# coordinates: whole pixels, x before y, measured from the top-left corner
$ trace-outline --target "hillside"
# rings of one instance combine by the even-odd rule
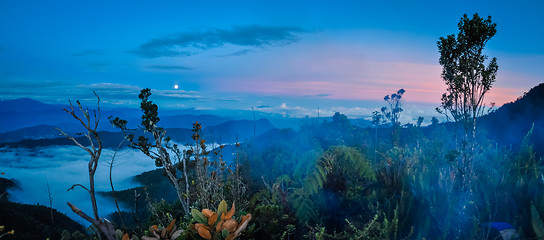
[[[64,214],[59,212],[55,209],[52,210],[48,207],[40,205],[35,205],[16,203],[4,200],[0,200],[0,226],[5,226],[6,229],[15,230],[15,235],[11,238],[6,239],[45,239],[46,237],[50,237],[50,239],[61,239],[61,233],[65,230],[72,234],[76,231],[82,233],[86,232],[83,226],[68,217]],[[51,222],[51,218],[53,218],[53,225]]]
[[[487,130],[489,137],[494,139],[500,144],[516,148],[521,142],[534,123],[534,131],[531,139],[534,144],[536,151],[542,156],[544,156],[544,82],[533,88],[515,101],[504,105],[495,111],[482,118],[482,127]]]

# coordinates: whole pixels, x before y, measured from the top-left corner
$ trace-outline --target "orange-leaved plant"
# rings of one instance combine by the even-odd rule
[[[163,226],[154,225],[149,228],[149,232],[152,237],[143,236],[141,239],[144,240],[174,240],[176,239],[182,234],[183,230],[177,230],[176,221],[174,218],[166,228],[162,227]],[[129,239],[127,234],[126,233],[124,237],[123,235],[123,240],[127,240]]]
[[[235,208],[235,203],[233,202],[231,209],[227,211],[227,204],[225,200],[221,200],[216,213],[208,209],[204,209],[201,211],[192,208],[191,213],[193,218],[197,223],[194,224],[194,228],[202,238],[209,240],[212,239],[219,239],[232,240],[237,238],[248,225],[248,223],[252,217],[250,213],[242,216],[238,221],[234,218]]]

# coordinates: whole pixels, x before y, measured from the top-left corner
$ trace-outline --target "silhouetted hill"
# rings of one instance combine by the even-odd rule
[[[18,142],[27,139],[37,139],[58,138],[60,135],[58,130],[54,126],[46,125],[38,125],[40,126],[27,127],[8,132],[0,133],[0,143]]]
[[[76,132],[82,129],[81,125],[67,113],[62,109],[70,107],[67,105],[56,105],[43,103],[27,98],[19,99],[0,101],[0,114],[3,118],[0,118],[0,134],[24,128],[40,126],[44,125],[60,127],[65,131],[70,132]],[[116,131],[111,125],[107,119],[108,116],[120,114],[132,118],[138,117],[139,112],[135,109],[122,108],[114,109],[103,109],[101,111],[102,118],[99,126],[99,130]],[[96,106],[96,104],[83,107],[93,110]],[[79,109],[76,109],[76,113],[79,113]]]
[[[71,233],[78,231],[82,233],[86,232],[84,227],[63,214],[54,209],[52,211],[49,207],[38,205],[34,205],[15,203],[4,200],[0,200],[0,226],[5,226],[5,230],[15,230],[15,234],[6,239],[44,239],[48,237],[51,239],[61,239],[61,235],[62,231],[66,230]],[[53,216],[53,226],[51,220],[51,213]]]
[[[7,147],[5,146],[14,147],[20,147],[29,148],[42,147],[62,145],[75,145],[71,140],[63,136],[55,138],[49,139],[25,139],[18,142],[0,143],[0,147]],[[112,132],[100,131],[99,134],[104,148],[117,148],[124,138],[123,133],[119,132]],[[76,137],[75,139],[84,145],[89,145],[87,137],[83,136],[79,136],[75,134],[70,135]],[[128,144],[124,143],[125,147]]]
[[[8,199],[9,195],[9,194],[7,191],[8,189],[13,188],[17,188],[19,187],[15,179],[11,179],[3,178],[0,177],[0,200],[3,200]]]
[[[60,145],[75,145],[72,141],[61,135],[60,137],[55,127],[50,126],[37,126],[0,134],[0,147],[8,146],[11,147],[23,147],[27,148],[42,147]],[[209,142],[213,141],[216,142],[233,142],[237,140],[242,141],[253,137],[253,126],[254,122],[250,120],[233,120],[217,125],[204,128],[203,132],[204,138]],[[192,133],[191,129],[183,128],[166,128],[166,135],[172,138],[172,140],[182,145],[192,143]],[[124,138],[123,132],[100,131],[99,135],[102,141],[104,148],[117,148]],[[261,119],[256,122],[256,136],[275,128],[267,119]],[[81,144],[88,145],[88,141],[85,136],[79,136],[71,133]],[[138,130],[134,134],[143,134],[148,138],[152,139],[151,134]],[[52,136],[57,133],[56,138],[44,138],[44,136]],[[125,141],[124,146],[128,146]]]
[[[0,119],[0,132],[5,132],[27,127],[42,125],[59,125],[65,123],[65,128],[72,125],[68,124],[69,120],[69,116],[62,110],[62,106],[45,104],[28,98],[20,99],[0,101],[0,113],[2,116]]]
[[[15,112],[44,111],[51,110],[62,109],[62,107],[55,105],[46,104],[29,98],[19,98],[21,99],[4,100],[0,100],[0,113],[9,112]]]
[[[255,127],[255,137],[270,130],[276,128],[266,119],[260,119],[255,122],[251,120],[240,120],[230,121],[217,125],[209,127],[204,127],[203,132],[206,137],[211,135],[214,139],[214,141],[218,141],[219,139],[223,142],[233,142],[237,140],[241,142],[241,141],[252,138],[254,135],[254,125]]]
[[[534,123],[534,132],[532,138],[536,150],[542,157],[544,152],[544,82],[529,91],[515,101],[504,105],[495,111],[482,118],[482,127],[488,131],[490,137],[496,139],[500,144],[511,145],[517,148],[523,139]]]

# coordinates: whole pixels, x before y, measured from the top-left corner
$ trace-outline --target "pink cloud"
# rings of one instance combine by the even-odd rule
[[[442,95],[447,89],[441,77],[442,68],[438,63],[438,52],[429,53],[428,49],[409,48],[405,46],[393,48],[378,43],[364,44],[360,42],[317,42],[313,44],[292,46],[275,52],[265,52],[261,57],[256,56],[237,63],[243,65],[243,69],[233,67],[217,62],[212,67],[213,72],[221,73],[220,78],[216,76],[210,76],[208,80],[224,92],[246,93],[267,95],[306,96],[320,96],[327,99],[348,100],[382,100],[385,95],[395,92],[402,87],[406,90],[405,100],[411,102],[439,104]],[[517,74],[512,71],[522,71],[518,69],[512,69],[510,73],[499,70],[496,82],[486,99],[486,103],[495,102],[499,105],[512,101],[535,85],[540,82],[536,77]]]
[[[327,94],[326,98],[352,100],[378,100],[403,87],[407,92],[406,97],[415,102],[438,102],[442,93],[443,85],[440,79],[440,66],[427,64],[399,62],[383,62],[359,61],[352,59],[327,59],[305,63],[300,62],[296,68],[301,70],[295,74],[287,77],[284,73],[270,74],[260,77],[250,77],[225,80],[230,84],[222,86],[228,91],[241,92],[248,92],[260,94],[281,94],[293,96],[299,96]],[[358,68],[354,66],[362,66]]]

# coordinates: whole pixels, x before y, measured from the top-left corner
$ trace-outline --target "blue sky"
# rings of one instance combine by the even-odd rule
[[[464,13],[491,17],[498,24],[496,36],[487,44],[486,55],[498,58],[499,70],[497,80],[486,101],[500,104],[511,101],[544,80],[544,47],[541,40],[544,36],[544,1],[243,1],[78,1],[24,1],[2,0],[0,7],[0,100],[28,97],[49,103],[66,103],[68,99],[92,100],[93,89],[100,95],[105,105],[137,107],[137,93],[142,87],[152,88],[159,106],[174,109],[193,108],[206,110],[223,109],[250,109],[254,107],[260,111],[295,116],[315,116],[318,106],[325,115],[339,110],[351,117],[367,116],[383,105],[383,96],[405,88],[405,122],[421,115],[430,116],[445,89],[441,79],[436,42],[439,37],[457,33],[457,23]]]

